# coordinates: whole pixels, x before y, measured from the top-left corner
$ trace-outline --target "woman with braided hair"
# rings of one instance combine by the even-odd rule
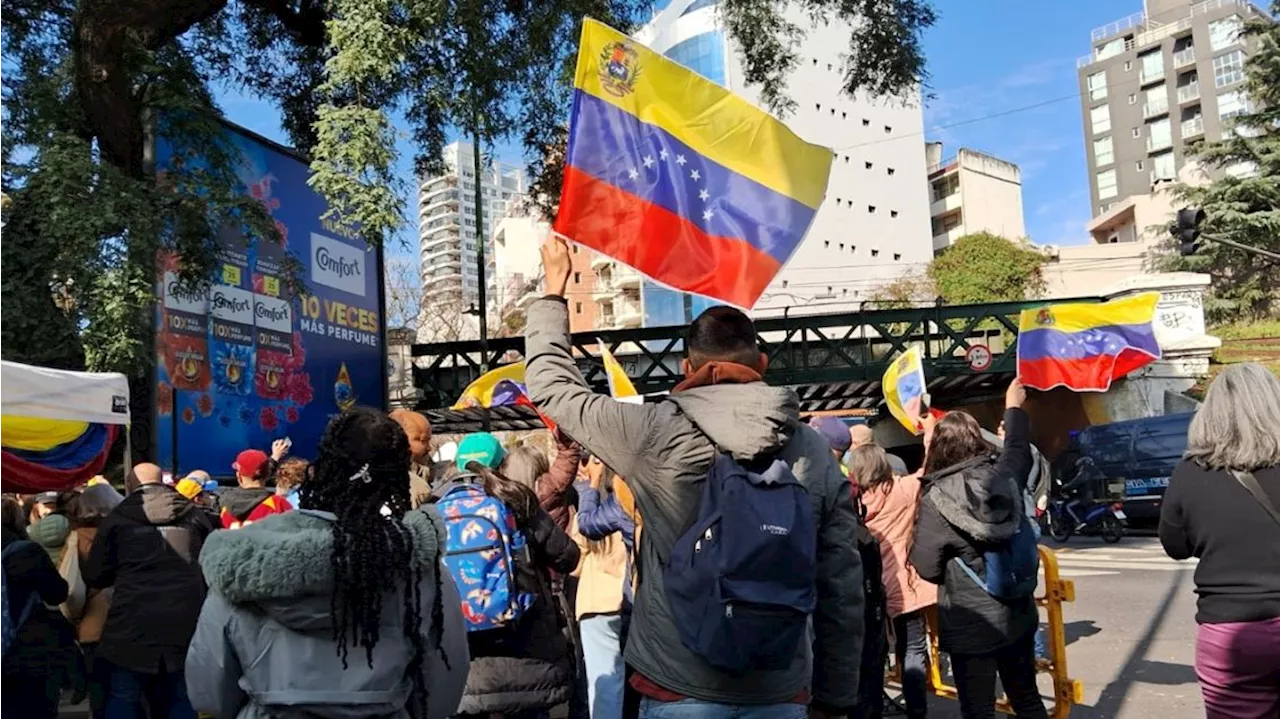
[[[200,560],[209,591],[187,659],[188,690],[194,707],[219,719],[255,719],[275,716],[441,718],[456,714],[465,683],[469,659],[458,593],[452,578],[439,570],[445,527],[433,507],[410,511],[408,438],[398,424],[380,412],[357,407],[330,421],[301,490],[299,511],[267,517],[236,532],[217,533],[207,541]]]

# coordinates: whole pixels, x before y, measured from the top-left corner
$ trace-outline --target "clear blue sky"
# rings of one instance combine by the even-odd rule
[[[962,146],[987,152],[1021,165],[1027,231],[1033,241],[1044,244],[1077,244],[1086,240],[1084,224],[1090,217],[1081,112],[1077,93],[1076,58],[1089,52],[1091,29],[1142,9],[1141,0],[1077,0],[1073,2],[1027,2],[1023,0],[935,0],[941,18],[926,36],[925,45],[934,96],[925,106],[926,138],[945,142],[947,156]],[[229,119],[272,139],[287,142],[280,127],[278,111],[266,103],[234,93],[221,92],[218,99]],[[412,254],[412,223],[400,232],[405,248],[391,247],[392,254]],[[409,180],[412,146],[402,141],[401,175]],[[501,146],[498,155],[504,159],[518,159],[518,148]],[[1010,110],[1042,103],[1040,107],[1014,113]],[[411,197],[405,207],[413,210]]]

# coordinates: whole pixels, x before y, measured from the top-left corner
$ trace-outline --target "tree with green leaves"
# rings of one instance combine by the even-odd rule
[[[1022,240],[1012,240],[987,232],[978,232],[961,237],[929,264],[926,273],[933,289],[947,304],[969,304],[1023,300],[1036,297],[1044,292],[1045,284],[1042,269],[1048,257]]]
[[[5,211],[2,348],[4,357],[58,366],[122,371],[140,378],[148,367],[156,252],[175,252],[183,283],[205,283],[216,260],[213,239],[229,225],[250,242],[280,241],[266,211],[239,192],[212,89],[219,83],[275,104],[292,145],[311,158],[311,183],[329,204],[328,222],[378,245],[404,224],[407,178],[395,176],[398,130],[392,118],[403,114],[413,137],[417,174],[439,172],[445,135],[455,128],[487,144],[514,137],[526,147],[535,194],[555,203],[580,20],[587,15],[627,31],[651,13],[651,2],[635,0],[9,0],[2,16],[4,62],[3,189],[11,201]],[[913,93],[926,79],[920,37],[935,18],[929,0],[808,0],[803,7],[815,23],[842,19],[852,27],[843,90],[881,96]],[[770,109],[787,112],[786,77],[798,65],[805,29],[789,20],[773,0],[723,0],[716,10],[742,55],[746,80],[759,84]],[[152,149],[158,134],[171,144],[176,161],[158,178]]]
[[[1203,209],[1207,215],[1201,225],[1202,232],[1273,252],[1280,252],[1280,24],[1260,16],[1246,24],[1245,31],[1256,43],[1255,52],[1245,61],[1247,110],[1228,123],[1228,129],[1221,141],[1201,144],[1194,151],[1194,157],[1205,167],[1216,170],[1219,176],[1208,184],[1197,186],[1183,185],[1175,188],[1184,206]],[[1207,273],[1212,279],[1205,302],[1207,319],[1216,324],[1263,319],[1280,314],[1280,266],[1277,261],[1208,240],[1202,243],[1193,255],[1182,257],[1178,252],[1178,243],[1171,238],[1157,265],[1165,271],[1190,271]],[[1272,2],[1272,14],[1280,16],[1280,2]]]

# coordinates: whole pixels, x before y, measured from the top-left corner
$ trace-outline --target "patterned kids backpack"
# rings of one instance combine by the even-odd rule
[[[521,568],[531,568],[531,555],[525,536],[517,526],[516,517],[503,502],[486,494],[481,486],[472,482],[476,478],[463,476],[454,482],[436,503],[446,525],[447,535],[444,563],[456,582],[462,601],[461,608],[469,633],[502,628],[515,624],[532,605],[537,595],[520,587]]]

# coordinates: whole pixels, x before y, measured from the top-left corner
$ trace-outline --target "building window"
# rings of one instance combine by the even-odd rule
[[[579,254],[579,247],[575,244],[572,248],[572,253],[576,255],[577,254]]]
[[[1112,169],[1097,173],[1096,178],[1098,189],[1098,199],[1108,199],[1117,195],[1117,175],[1116,170]]]
[[[1210,43],[1212,51],[1222,50],[1239,42],[1243,25],[1241,18],[1235,14],[1228,17],[1209,23]]]
[[[879,250],[877,249],[872,249],[871,252],[871,256],[874,258],[879,256]]]
[[[894,261],[900,261],[901,259],[901,254],[899,253],[894,253],[893,257]]]
[[[1127,71],[1132,71],[1132,61],[1125,61],[1124,66],[1124,71],[1129,72]]]
[[[1128,95],[1128,105],[1132,105],[1136,104],[1137,100],[1137,94],[1132,93]]]
[[[1095,140],[1094,143],[1095,166],[1099,167],[1112,164],[1114,162],[1113,143],[1112,138],[1108,136]]]
[[[581,277],[580,272],[573,272],[573,283],[577,284],[581,283]]]
[[[1217,97],[1218,113],[1220,119],[1224,122],[1239,115],[1246,113],[1248,110],[1244,92],[1239,90],[1219,94]]]
[[[1137,127],[1131,128],[1131,137],[1136,139],[1141,137],[1141,129]]]
[[[1138,58],[1141,62],[1140,80],[1144,83],[1156,80],[1164,76],[1164,56],[1161,50],[1157,50],[1143,55]]]
[[[1221,87],[1243,81],[1244,77],[1243,62],[1243,51],[1238,50],[1213,58],[1213,64],[1215,87]]]
[[[885,134],[891,134],[892,132],[892,127],[886,124],[883,128]]]
[[[896,210],[891,210],[890,213],[891,218],[897,218],[899,214],[900,213]]]
[[[1108,104],[1094,108],[1092,108],[1090,112],[1091,123],[1093,134],[1101,134],[1110,131],[1111,127],[1111,120]]]
[[[862,124],[865,128],[870,126],[870,120],[866,118],[862,118]]]
[[[1176,179],[1176,174],[1175,157],[1173,152],[1168,152],[1154,157],[1153,162],[1153,180]]]
[[[873,169],[873,164],[871,161],[867,161],[863,163],[866,170],[870,170]]]
[[[678,43],[666,52],[665,56],[685,66],[717,84],[724,84],[725,79],[723,34],[717,31],[700,34]]]
[[[876,206],[874,205],[868,205],[867,207],[868,213],[873,214],[876,212]]]
[[[1163,147],[1172,146],[1171,125],[1169,118],[1164,118],[1156,122],[1148,124],[1148,135],[1150,139],[1150,147],[1157,149]]]
[[[575,302],[575,314],[582,314],[583,308],[583,302]]]
[[[895,174],[895,168],[891,167],[887,168],[887,174],[891,176]]]
[[[1100,61],[1123,53],[1125,48],[1125,41],[1123,37],[1118,37],[1095,48],[1094,61]]]
[[[1136,162],[1135,168],[1137,172],[1141,172],[1145,170],[1145,165],[1144,161],[1140,160]]]
[[[1091,101],[1104,100],[1107,96],[1107,89],[1106,72],[1102,71],[1087,76],[1087,85],[1089,92],[1089,96]]]

